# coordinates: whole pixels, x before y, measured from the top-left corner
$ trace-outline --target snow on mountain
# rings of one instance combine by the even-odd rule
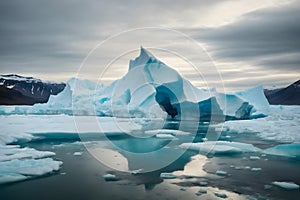
[[[48,101],[50,95],[56,95],[64,89],[65,85],[64,83],[55,83],[47,81],[43,81],[32,77],[26,77],[13,74],[8,75],[0,75],[0,105],[32,105],[36,103],[44,103]]]
[[[37,104],[31,107],[27,106],[15,106],[14,108],[0,107],[0,111],[7,114],[12,113],[26,113],[41,114],[58,113],[81,115],[89,115],[127,117],[161,118],[188,119],[210,121],[211,117],[231,119],[247,119],[266,114],[268,104],[261,87],[251,89],[235,94],[226,94],[218,93],[213,90],[209,91],[200,89],[195,87],[187,80],[181,77],[179,73],[156,58],[147,50],[141,47],[140,55],[133,60],[130,60],[128,73],[120,79],[107,86],[100,85],[86,80],[80,80],[73,78],[69,80],[64,90],[56,96],[51,96],[47,104]]]
[[[300,105],[300,80],[299,80],[284,88],[281,88],[270,90],[267,89],[264,91],[267,98],[270,104],[275,105]]]

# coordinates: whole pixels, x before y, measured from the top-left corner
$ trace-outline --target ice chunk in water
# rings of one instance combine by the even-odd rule
[[[286,144],[278,145],[274,147],[272,147],[268,149],[264,150],[265,153],[271,155],[276,155],[281,156],[292,157],[300,159],[300,143],[294,144]]]
[[[107,175],[103,175],[103,177],[105,180],[106,181],[117,181],[118,180],[116,176],[117,175],[109,174],[105,174]]]
[[[166,179],[173,179],[178,177],[172,173],[168,173],[164,172],[166,173],[161,173],[160,176],[161,178]]]
[[[278,186],[282,188],[290,190],[299,189],[299,185],[295,183],[291,182],[283,182],[275,181],[271,183],[274,184],[272,185]]]
[[[84,153],[82,152],[74,152],[73,155],[76,156],[80,156]]]
[[[221,170],[217,170],[216,173],[217,175],[222,176],[226,176],[227,174],[227,172]]]

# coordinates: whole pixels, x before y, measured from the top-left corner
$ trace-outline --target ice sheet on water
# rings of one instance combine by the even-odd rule
[[[18,159],[2,162],[0,162],[0,172],[13,173],[15,173],[27,176],[34,176],[43,175],[54,171],[59,169],[62,164],[62,162],[60,161],[56,161],[51,158],[44,158],[42,159],[30,159],[18,160]]]
[[[287,157],[291,157],[295,158],[300,159],[300,143],[295,143],[293,144],[286,144],[278,145],[274,147],[269,148],[265,150],[264,149],[264,153],[271,155],[283,156]]]
[[[49,173],[59,169],[59,168],[62,163],[61,161],[56,161],[51,158],[45,158],[55,155],[55,153],[47,151],[39,151],[32,148],[22,148],[18,145],[10,145],[0,144],[0,183],[5,183],[24,180],[32,177],[33,176],[37,176]]]
[[[17,173],[1,172],[0,170],[0,184],[8,183],[13,182],[21,181],[27,179],[28,177]]]
[[[51,158],[44,158],[42,159],[25,159],[21,160],[17,159],[3,162],[0,162],[0,183],[5,183],[23,180],[27,179],[32,177],[39,176],[53,172],[59,170],[60,166],[62,165],[62,161],[56,161]]]
[[[269,115],[265,118],[256,119],[250,120],[246,120],[226,121],[225,124],[232,132],[245,133],[250,132],[257,133],[261,137],[265,139],[271,140],[275,140],[283,142],[296,143],[300,143],[300,136],[299,132],[300,128],[300,106],[270,106],[269,111]]]
[[[156,138],[165,139],[167,139],[171,140],[175,138],[172,134],[158,134],[157,133]]]
[[[84,153],[82,152],[74,152],[73,155],[76,156],[80,156]]]
[[[228,154],[233,154],[249,152],[260,152],[261,150],[251,144],[242,143],[238,142],[218,141],[206,141],[208,142],[192,143],[184,143],[179,146],[182,148],[189,149],[191,150],[198,151],[201,153],[212,153],[217,155]]]
[[[227,172],[226,171],[218,170],[216,171],[216,175],[222,176],[226,176],[227,174]]]
[[[9,145],[7,144],[26,142],[36,139],[46,138],[57,139],[78,137],[78,133],[85,134],[89,134],[94,132],[98,134],[102,131],[106,133],[110,132],[115,135],[122,134],[126,131],[130,131],[141,128],[142,120],[133,120],[134,124],[133,126],[130,121],[120,120],[116,122],[116,119],[107,117],[97,118],[93,116],[77,116],[81,127],[76,127],[73,116],[63,115],[10,115],[8,116],[0,115],[0,119],[2,123],[0,135],[0,164],[1,182],[16,181],[31,177],[28,174],[37,175],[41,175],[58,169],[58,167],[62,162],[53,160],[52,158],[42,159],[56,154],[48,151],[40,151],[30,148],[21,148],[17,145]],[[18,170],[27,168],[27,171],[32,168],[32,172],[28,173],[24,178],[23,170],[22,173]]]
[[[271,183],[274,185],[285,189],[291,190],[298,189],[299,189],[299,185],[293,182],[287,182],[275,181]]]
[[[153,135],[162,134],[169,134],[175,136],[186,135],[190,135],[191,133],[183,131],[177,130],[161,129],[157,129],[155,130],[151,130],[145,131],[145,134]]]
[[[39,151],[29,147],[22,148],[18,145],[8,145],[11,143],[18,143],[27,142],[33,139],[38,138],[27,132],[41,130],[45,127],[47,130],[47,125],[52,126],[54,129],[53,124],[49,125],[49,123],[39,123],[43,117],[37,116],[32,118],[29,116],[1,116],[1,120],[3,123],[0,134],[0,183],[4,183],[17,181],[24,180],[30,178],[34,176],[38,176],[53,172],[53,171],[58,170],[62,163],[61,161],[56,161],[51,158],[47,158],[55,155],[55,153],[48,151]]]
[[[172,173],[171,173],[164,172],[160,174],[160,177],[164,179],[174,179],[178,177]]]
[[[117,175],[111,174],[107,174],[103,175],[103,177],[105,180],[106,181],[117,181],[118,180],[116,176]]]
[[[50,135],[56,133],[67,133],[72,134],[83,133],[114,133],[116,134],[141,129],[142,125],[141,126],[142,120],[133,120],[129,121],[110,117],[80,116],[75,117],[67,115],[12,115],[6,116],[0,115],[0,119],[3,124],[1,128],[0,137],[0,142],[3,141],[2,143],[10,143],[22,139],[30,140],[34,139],[34,134],[45,134],[45,136]]]
[[[0,145],[0,162],[13,160],[16,159],[26,159],[31,158],[35,159],[48,157],[56,155],[55,154],[55,153],[48,151],[38,151],[32,148],[26,148],[28,147],[23,148],[19,148],[21,147],[17,145],[9,146],[11,145]]]

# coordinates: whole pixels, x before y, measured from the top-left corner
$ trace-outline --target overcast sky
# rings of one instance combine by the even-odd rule
[[[172,52],[175,54],[158,53],[161,60],[172,66],[199,87],[203,84],[191,70],[185,70],[184,66],[180,67],[181,62],[171,57],[177,53],[184,52],[192,57],[196,64],[205,74],[205,80],[215,87],[220,87],[219,72],[227,90],[234,91],[261,84],[266,87],[283,86],[300,79],[300,0],[244,0],[240,1],[208,0],[182,1],[178,0],[166,1],[132,1],[128,0],[104,1],[54,0],[50,1],[34,0],[1,0],[0,5],[0,74],[18,73],[17,74],[33,76],[49,80],[66,81],[71,77],[75,76],[84,59],[95,46],[113,35],[131,29],[147,27],[159,27],[179,31],[194,39],[206,49],[216,67],[216,71],[209,71],[197,61],[197,57],[203,61],[203,55],[193,51],[188,43],[175,35],[144,33],[137,38],[133,35],[125,35],[119,45],[107,43],[105,51],[98,51],[100,58],[91,68],[84,77],[95,80],[95,74],[100,73],[106,67],[105,59],[116,53],[115,57],[120,56],[115,49],[122,49],[124,55],[116,68],[111,69],[106,78],[112,79],[121,77],[127,71],[129,59],[137,56],[139,46],[143,45],[147,48],[168,50],[169,45],[159,45],[168,38],[173,46],[176,42],[178,52]],[[143,37],[148,37],[150,41],[142,43]],[[123,48],[119,48],[121,44]]]

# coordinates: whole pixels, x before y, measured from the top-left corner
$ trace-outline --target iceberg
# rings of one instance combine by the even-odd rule
[[[3,114],[47,114],[90,115],[134,118],[155,118],[183,120],[218,121],[237,119],[250,119],[263,116],[267,112],[268,103],[262,91],[262,87],[258,87],[234,94],[224,94],[216,92],[216,90],[203,90],[192,85],[189,81],[185,79],[175,70],[168,66],[157,58],[145,48],[141,47],[140,54],[136,59],[130,60],[128,72],[120,79],[107,86],[97,84],[87,80],[80,80],[73,78],[68,81],[64,90],[56,96],[51,96],[48,102],[44,104],[36,104],[32,106],[0,106],[0,112]]]
[[[263,87],[261,86],[256,86],[258,87],[251,88],[244,91],[237,92],[236,95],[243,99],[244,99],[254,106],[253,113],[253,115],[261,115],[268,114],[270,108],[269,103],[265,96]]]

